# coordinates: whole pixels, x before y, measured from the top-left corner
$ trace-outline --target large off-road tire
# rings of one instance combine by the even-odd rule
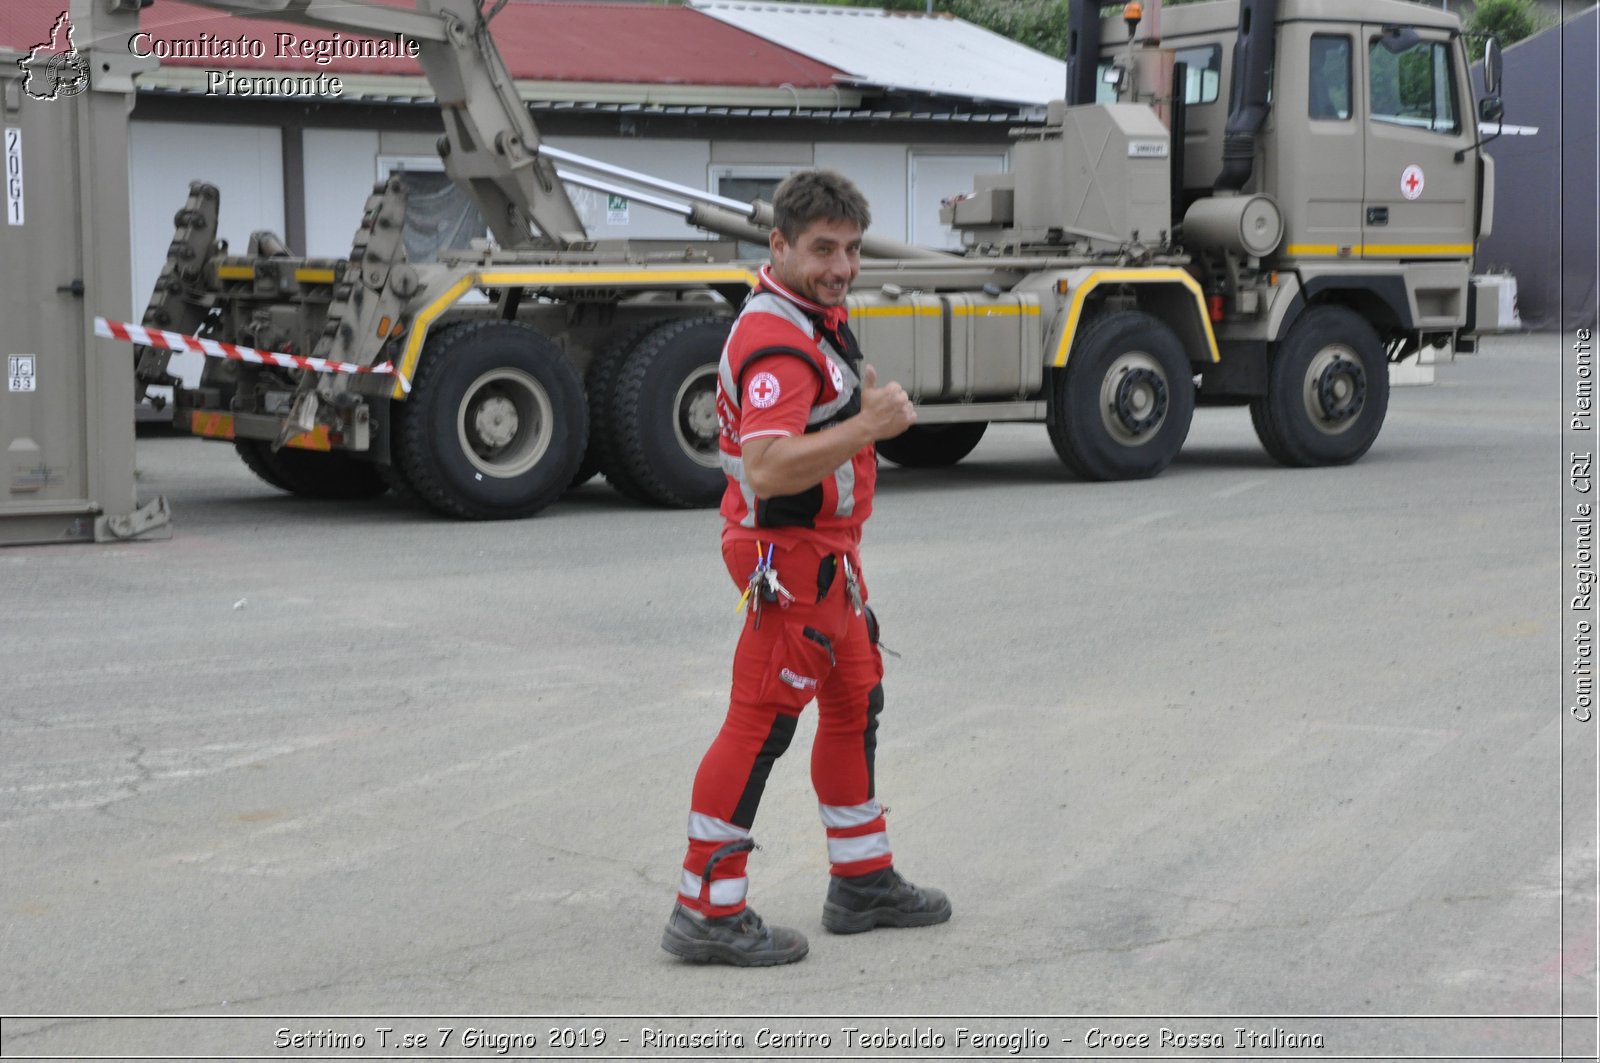
[[[1166,324],[1140,311],[1122,311],[1094,320],[1076,343],[1065,370],[1054,374],[1050,387],[1047,424],[1050,438],[1060,458],[1077,474],[1090,480],[1120,480],[1146,478],[1159,474],[1178,454],[1190,428],[1195,402],[1193,374],[1181,342]]]
[[[567,486],[567,490],[573,490],[585,484],[595,477],[601,471],[598,457],[591,454],[590,449],[586,449],[583,457],[572,479]]]
[[[986,432],[987,422],[925,425],[914,425],[898,436],[880,441],[876,444],[877,453],[898,465],[909,468],[931,468],[952,466],[968,455],[976,446]]]
[[[619,491],[638,500],[681,508],[716,505],[727,482],[720,466],[719,428],[716,407],[717,374],[722,350],[733,321],[724,317],[700,317],[667,323],[646,334],[630,351],[620,367],[610,405],[607,474]]]
[[[405,479],[425,504],[448,516],[476,520],[530,517],[558,498],[572,480],[583,455],[588,419],[579,375],[551,341],[524,323],[498,320],[466,323],[450,327],[428,340],[408,398],[395,407],[392,451]]]
[[[343,453],[328,453],[285,447],[274,453],[268,440],[236,439],[234,443],[236,452],[251,471],[271,486],[303,497],[326,500],[353,500],[377,497],[389,489],[377,465],[360,460]]]
[[[396,498],[409,503],[419,503],[423,502],[416,491],[412,488],[403,471],[399,466],[392,464],[378,466],[379,472],[383,480]]]
[[[1374,329],[1356,313],[1343,307],[1325,306],[1310,309],[1293,325],[1274,353],[1269,367],[1267,396],[1251,400],[1252,424],[1267,453],[1280,463],[1293,467],[1344,464],[1357,460],[1373,445],[1385,418],[1389,394],[1388,367],[1382,345]]]
[[[576,487],[590,479],[597,473],[604,473],[614,484],[617,478],[612,472],[620,462],[611,452],[611,440],[615,434],[611,428],[611,406],[615,383],[627,354],[649,333],[665,323],[658,318],[633,324],[612,335],[594,355],[585,373],[584,381],[589,417],[589,433],[584,459],[570,487]]]

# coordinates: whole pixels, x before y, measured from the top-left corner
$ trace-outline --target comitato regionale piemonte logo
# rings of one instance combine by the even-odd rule
[[[49,39],[35,46],[19,63],[24,73],[23,90],[31,99],[50,101],[74,96],[84,91],[89,85],[89,69],[87,60],[78,50],[73,40],[73,30],[68,12],[63,12],[54,23]]]

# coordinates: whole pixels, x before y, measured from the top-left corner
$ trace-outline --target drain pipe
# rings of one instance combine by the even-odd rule
[[[1213,184],[1216,192],[1237,192],[1244,187],[1252,175],[1258,135],[1270,110],[1269,100],[1275,56],[1275,31],[1277,0],[1240,0],[1240,18],[1233,56],[1230,110],[1225,129],[1222,170]]]

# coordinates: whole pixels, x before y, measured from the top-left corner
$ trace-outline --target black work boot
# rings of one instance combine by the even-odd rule
[[[822,919],[824,929],[837,934],[861,933],[879,926],[916,927],[942,923],[951,917],[952,909],[946,894],[936,889],[916,887],[891,867],[870,874],[852,877],[831,876]]]
[[[675,904],[662,938],[662,947],[669,952],[691,962],[706,963],[717,962],[737,966],[769,966],[791,963],[802,959],[808,951],[808,943],[802,934],[793,929],[767,926],[749,906],[735,915],[709,919],[679,903]]]

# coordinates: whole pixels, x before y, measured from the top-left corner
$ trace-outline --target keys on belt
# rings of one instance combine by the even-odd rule
[[[762,603],[778,602],[783,608],[797,599],[782,583],[773,564],[774,544],[767,544],[764,549],[759,540],[756,544],[757,563],[749,578],[735,611],[747,611],[754,619],[755,625],[759,627]],[[857,616],[863,615],[865,608],[859,576],[848,555],[842,553],[837,555],[844,574],[846,591],[851,608]]]
[[[756,542],[757,565],[751,574],[736,611],[747,610],[753,618],[755,626],[759,627],[762,604],[766,602],[780,602],[784,606],[795,600],[795,596],[781,583],[772,562],[775,544],[767,544],[764,553],[761,544]]]
[[[853,612],[858,616],[863,615],[864,605],[857,574],[851,563],[847,554],[841,554],[841,558],[847,592]]]

